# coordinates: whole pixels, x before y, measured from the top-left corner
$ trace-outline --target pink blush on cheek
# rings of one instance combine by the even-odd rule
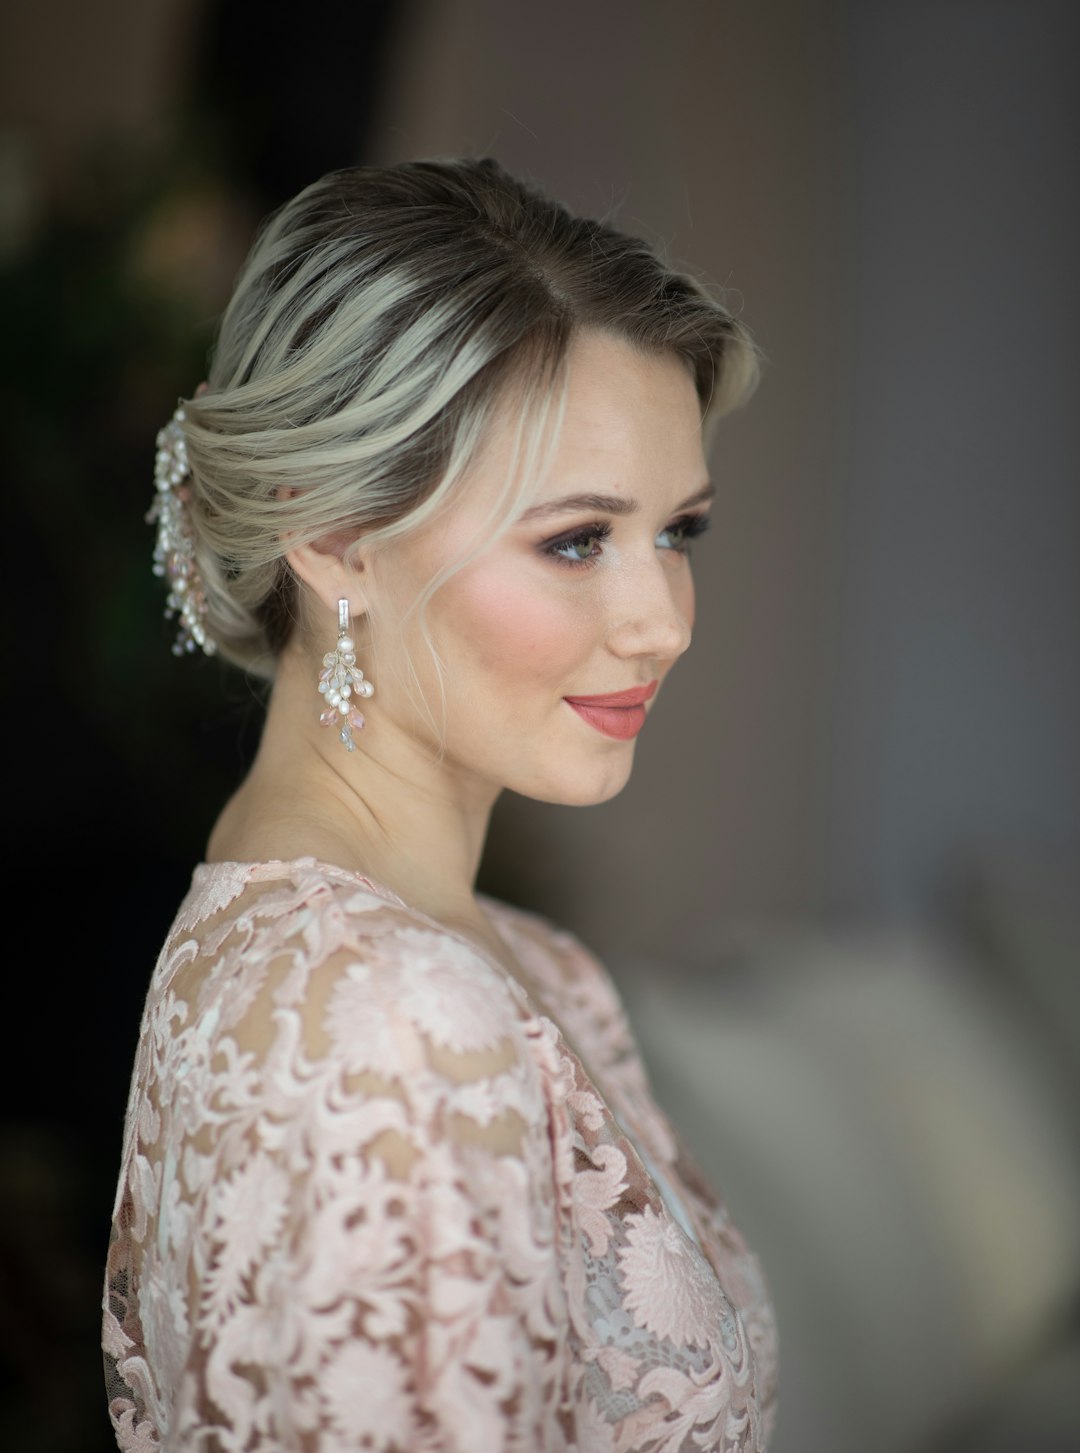
[[[491,690],[497,691],[500,685],[527,680],[535,690],[549,680],[555,689],[564,686],[582,660],[590,654],[592,632],[588,628],[588,615],[580,599],[572,604],[555,593],[539,590],[524,571],[521,581],[508,580],[505,567],[497,572],[466,571],[447,587],[448,607],[444,621],[454,640],[458,669],[483,673]]]

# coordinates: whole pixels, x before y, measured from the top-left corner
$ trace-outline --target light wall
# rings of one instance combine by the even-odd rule
[[[1080,904],[1080,423],[1076,342],[1080,320],[1080,175],[1075,150],[1080,128],[1080,9],[1070,0],[957,0],[900,4],[872,0],[848,5],[846,52],[854,136],[855,262],[849,293],[855,318],[846,383],[851,424],[840,514],[839,565],[830,638],[838,665],[831,709],[827,807],[818,832],[828,867],[827,902],[849,911],[913,918],[987,867],[1060,874],[1070,860]]]

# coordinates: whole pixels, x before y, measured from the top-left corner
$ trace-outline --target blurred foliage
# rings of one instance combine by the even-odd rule
[[[43,218],[30,244],[0,269],[0,308],[7,323],[0,378],[20,576],[33,617],[20,619],[15,655],[24,645],[37,656],[41,639],[61,641],[78,681],[64,717],[66,794],[78,789],[74,761],[93,771],[82,750],[91,742],[105,742],[139,785],[133,803],[151,802],[166,815],[174,842],[180,816],[194,830],[231,787],[250,748],[252,688],[217,664],[171,656],[172,629],[163,621],[164,589],[149,567],[154,534],[144,519],[151,500],[154,437],[182,394],[190,394],[203,376],[212,329],[249,239],[252,220],[192,149],[153,158],[112,144],[87,155],[74,185]],[[57,737],[37,738],[55,772]]]

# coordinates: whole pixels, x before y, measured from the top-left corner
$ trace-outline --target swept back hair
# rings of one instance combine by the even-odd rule
[[[513,465],[492,513],[494,530],[508,528],[557,441],[564,404],[568,351],[577,331],[600,330],[649,353],[673,353],[689,366],[706,424],[745,401],[758,382],[760,354],[748,331],[705,283],[669,267],[646,242],[598,220],[579,217],[487,157],[432,159],[332,171],[281,207],[263,223],[219,325],[205,392],[184,404],[196,559],[207,601],[207,627],[226,659],[267,679],[298,618],[298,583],[285,558],[286,549],[333,534],[373,547],[420,527],[454,499],[501,406],[518,405]],[[488,534],[470,557],[448,561],[414,605],[420,614],[437,587],[496,536]]]

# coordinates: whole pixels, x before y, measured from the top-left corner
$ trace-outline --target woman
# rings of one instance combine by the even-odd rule
[[[262,230],[223,317],[208,381],[158,438],[157,556],[187,649],[197,644],[273,681],[263,739],[251,772],[219,817],[151,980],[137,1051],[109,1259],[103,1330],[111,1417],[124,1450],[693,1450],[764,1447],[774,1404],[776,1338],[758,1266],[653,1103],[618,998],[604,970],[566,933],[473,891],[489,815],[501,790],[574,806],[606,801],[628,781],[635,742],[665,676],[689,644],[694,602],[687,543],[705,528],[710,497],[701,427],[750,393],[758,362],[747,332],[697,284],[669,270],[642,242],[567,212],[487,159],[429,161],[332,173],[282,208]]]

